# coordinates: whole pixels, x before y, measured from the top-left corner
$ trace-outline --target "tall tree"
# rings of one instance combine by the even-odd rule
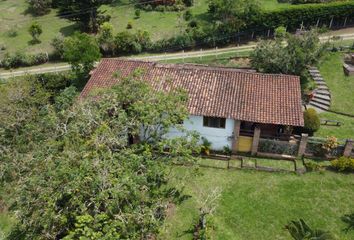
[[[51,8],[52,0],[28,0],[29,6],[29,11],[33,13],[34,15],[38,15],[40,16],[49,13]]]
[[[219,29],[225,32],[236,32],[249,23],[259,15],[260,7],[258,1],[254,0],[210,0],[209,5],[209,12],[212,16],[214,20],[219,24]]]
[[[14,141],[13,131],[7,133],[5,137],[8,141],[5,145],[10,147],[11,151],[6,151],[6,161],[2,162],[12,176],[18,176],[12,182],[14,203],[12,209],[16,211],[17,223],[12,229],[9,239],[149,239],[154,237],[165,217],[167,203],[179,200],[180,192],[168,183],[168,164],[173,161],[193,159],[192,154],[195,149],[197,138],[180,137],[173,139],[165,139],[165,133],[187,116],[186,105],[186,94],[176,89],[168,93],[157,91],[139,79],[139,74],[124,79],[119,79],[118,85],[108,90],[99,91],[93,96],[75,103],[72,107],[56,112],[51,104],[42,101],[38,106],[41,110],[36,112],[37,120],[22,122],[18,127],[21,135],[29,136],[26,141]],[[129,143],[129,135],[134,135],[140,133],[145,135],[140,142],[133,144]],[[4,96],[7,104],[13,102],[13,94],[8,88]],[[12,130],[11,121],[3,121],[1,125]],[[9,85],[0,87],[11,87],[12,91],[24,92]],[[9,114],[16,116],[16,111],[10,111]],[[24,91],[31,95],[30,87]],[[7,106],[0,105],[0,109]]]
[[[104,11],[98,9],[104,4],[108,4],[112,2],[112,0],[58,0],[56,4],[58,5],[59,10],[59,14],[61,17],[69,19],[78,23],[81,29],[88,32],[92,32],[96,33],[99,27],[103,22],[108,21],[110,17],[104,15]]]
[[[89,75],[90,70],[94,67],[95,61],[99,60],[101,56],[99,48],[96,39],[85,33],[78,33],[76,32],[73,36],[69,37],[64,40],[63,52],[63,58],[71,64],[73,72],[75,73],[78,79],[84,83],[87,79]]]
[[[38,22],[33,22],[30,26],[28,30],[30,34],[32,37],[32,44],[39,43],[40,43],[39,37],[42,33],[43,32],[42,27]]]
[[[251,66],[259,71],[270,73],[275,73],[292,74],[301,76],[304,84],[306,80],[307,67],[318,62],[320,58],[324,53],[325,45],[321,44],[318,37],[318,34],[314,29],[302,35],[298,36],[287,34],[285,38],[281,37],[277,37],[275,41],[267,40],[261,41],[251,55]]]

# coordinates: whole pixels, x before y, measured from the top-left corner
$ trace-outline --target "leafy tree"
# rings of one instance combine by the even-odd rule
[[[50,12],[51,4],[52,4],[52,0],[28,0],[29,6],[29,11],[36,15],[40,15],[38,16],[44,15]]]
[[[301,36],[287,35],[285,39],[287,43],[285,45],[282,38],[278,38],[274,41],[266,40],[260,42],[257,46],[255,50],[251,55],[251,66],[259,71],[270,73],[278,73],[298,75],[301,76],[302,83],[306,83],[307,67],[311,65],[316,64],[324,53],[325,46],[320,43],[317,32],[313,30],[308,32]]]
[[[320,129],[320,119],[315,109],[311,108],[308,108],[304,113],[304,130],[310,134],[312,134]]]
[[[301,219],[297,221],[292,221],[288,223],[285,227],[287,229],[294,240],[331,240],[335,238],[328,232],[318,229],[313,229],[308,226],[303,219]]]
[[[92,32],[97,32],[100,25],[104,22],[109,21],[110,17],[104,15],[105,11],[100,11],[99,9],[103,4],[107,4],[112,2],[112,0],[59,0],[57,4],[59,9],[59,13],[61,17],[67,18],[78,23],[81,28],[85,31]]]
[[[98,45],[95,39],[89,35],[85,33],[75,33],[72,37],[66,38],[64,42],[64,51],[63,58],[71,64],[73,72],[74,72],[79,80],[83,81],[88,78],[90,70],[94,67],[95,61],[99,60],[101,56]]]
[[[30,26],[28,30],[30,34],[32,37],[32,43],[40,43],[39,37],[42,33],[43,32],[42,27],[38,22],[33,22]]]
[[[14,202],[12,207],[17,213],[18,222],[7,239],[148,239],[155,235],[164,219],[167,203],[177,201],[181,197],[178,190],[172,187],[169,183],[167,164],[173,161],[189,160],[194,158],[190,155],[199,150],[195,147],[198,140],[194,137],[169,139],[164,138],[166,131],[187,116],[185,94],[177,89],[168,93],[157,91],[138,79],[140,75],[136,74],[126,79],[120,79],[119,84],[108,90],[102,91],[59,112],[54,111],[53,107],[40,100],[41,111],[35,112],[36,120],[21,124],[19,133],[8,132],[6,146],[12,149],[6,152],[6,168],[17,178],[12,181]],[[141,141],[134,144],[132,140],[139,132],[143,135]],[[14,133],[17,137],[28,136],[26,142],[13,140]],[[6,104],[13,102],[12,94],[5,94]],[[11,121],[1,122],[6,128],[11,128]],[[26,145],[19,154],[20,145]],[[10,112],[11,116],[16,116],[16,112]],[[11,90],[18,91],[11,86]]]
[[[219,23],[219,30],[226,32],[236,32],[249,23],[258,16],[260,12],[260,8],[259,3],[255,0],[210,0],[209,5],[209,12],[212,16],[213,19]]]
[[[100,27],[99,33],[98,36],[98,42],[102,51],[105,53],[110,53],[112,54],[114,50],[113,35],[113,25],[107,22],[104,22]]]

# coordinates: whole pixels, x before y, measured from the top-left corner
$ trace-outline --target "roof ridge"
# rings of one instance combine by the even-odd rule
[[[293,77],[297,79],[301,78],[298,75],[286,74],[279,73],[281,74],[271,73],[264,73],[258,72],[254,69],[249,68],[249,69],[236,68],[219,66],[210,66],[202,64],[182,63],[184,64],[170,63],[163,63],[144,60],[139,59],[119,58],[102,58],[101,60],[115,61],[128,62],[145,63],[157,68],[172,68],[180,70],[187,69],[198,69],[210,71],[221,70],[219,71],[237,72],[249,74],[253,75],[274,76],[278,77],[280,76],[282,77],[286,76],[290,78]]]

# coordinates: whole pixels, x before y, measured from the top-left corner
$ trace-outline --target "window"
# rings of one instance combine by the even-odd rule
[[[225,124],[226,120],[225,118],[211,117],[203,117],[203,125],[204,127],[221,128],[225,128]]]

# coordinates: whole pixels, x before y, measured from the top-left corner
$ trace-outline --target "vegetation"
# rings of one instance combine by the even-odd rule
[[[354,110],[352,106],[354,106],[354,102],[353,93],[352,89],[354,89],[354,76],[346,77],[342,69],[342,66],[344,58],[344,54],[339,52],[334,52],[326,55],[324,59],[320,62],[319,67],[320,72],[329,88],[331,93],[331,105],[330,109],[335,111],[352,114],[354,115]]]
[[[315,230],[311,229],[312,228],[308,226],[303,219],[301,219],[297,221],[293,221],[289,222],[286,226],[286,230],[287,229],[294,240],[314,239],[329,240],[333,240],[334,238],[331,234],[325,231],[316,229]]]
[[[341,126],[337,126],[321,125],[319,130],[315,133],[315,136],[320,137],[335,136],[340,139],[348,139],[353,138],[354,134],[354,123],[353,118],[333,113],[328,112],[324,112],[319,114],[320,119],[325,119],[336,120],[341,122]]]
[[[99,25],[106,21],[109,21],[110,17],[108,16],[104,16],[102,11],[98,9],[104,4],[107,4],[113,1],[111,0],[58,0],[57,3],[59,10],[59,16],[67,18],[78,23],[78,26],[85,31],[97,33]]]
[[[42,28],[40,24],[36,22],[33,22],[30,26],[28,30],[30,34],[32,37],[32,44],[39,43],[40,43],[39,37],[42,33],[43,32]]]
[[[52,3],[52,0],[28,0],[29,7],[29,11],[35,15],[38,16],[44,15],[50,12],[51,7]]]
[[[284,37],[277,37],[275,41],[264,40],[259,43],[254,51],[251,55],[251,66],[259,71],[270,73],[279,73],[297,75],[301,77],[302,84],[304,85],[308,83],[307,74],[307,67],[310,65],[316,64],[324,53],[324,46],[320,43],[317,32],[315,30],[308,32],[301,36],[296,36],[287,34],[285,39],[288,44],[284,45]]]
[[[63,46],[63,57],[66,61],[70,63],[73,71],[76,75],[78,79],[79,79],[85,83],[84,80],[88,78],[90,70],[93,68],[95,63],[101,56],[98,45],[95,39],[94,39],[89,35],[84,33],[80,34],[81,33],[76,33],[71,37],[65,39]]]
[[[199,175],[193,176],[184,181],[177,183],[185,187],[185,193],[193,196],[175,208],[172,214],[168,217],[160,235],[161,239],[192,239],[190,231],[200,215],[199,209],[212,191],[219,190],[220,196],[214,204],[215,210],[207,219],[210,239],[289,239],[289,234],[283,226],[293,219],[305,219],[312,229],[323,229],[331,233],[338,239],[348,240],[354,238],[354,231],[342,231],[348,225],[341,220],[343,215],[352,212],[352,200],[354,194],[351,190],[354,183],[352,175],[335,173],[331,171],[307,173],[303,175],[299,175],[284,173],[270,173],[244,170],[240,171],[234,170],[225,170],[228,164],[220,161],[203,159],[200,164],[212,166],[209,168],[198,168]],[[258,159],[258,166],[268,166],[272,164],[282,168],[292,167],[292,163],[283,161]],[[173,167],[173,173],[181,177],[188,175],[195,170],[185,167]],[[223,167],[224,169],[215,169],[215,167]]]
[[[320,129],[320,120],[318,115],[315,109],[311,108],[308,108],[304,113],[304,130],[306,130],[309,134],[313,135],[312,134]]]
[[[168,93],[155,91],[145,83],[138,80],[139,74],[121,80],[118,85],[107,91],[99,91],[96,95],[79,102],[75,101],[76,94],[72,87],[66,88],[67,83],[66,78],[55,79],[52,75],[33,78],[14,80],[0,86],[3,97],[0,101],[0,113],[2,155],[1,156],[1,182],[7,187],[12,189],[9,203],[12,210],[16,212],[16,221],[7,239],[75,239],[82,238],[105,239],[128,238],[133,239],[150,237],[155,235],[164,219],[168,203],[177,203],[184,199],[179,190],[168,184],[169,177],[166,165],[173,161],[189,161],[193,159],[191,154],[200,151],[196,146],[197,138],[190,136],[188,141],[184,138],[167,139],[163,137],[166,131],[186,117],[186,98],[184,93],[178,90]],[[143,129],[144,134],[141,142],[136,142],[136,135]],[[166,148],[170,149],[169,153],[164,152]]]
[[[334,160],[331,162],[331,166],[335,169],[339,171],[341,171],[354,172],[354,158],[346,157],[341,157],[341,158]]]

